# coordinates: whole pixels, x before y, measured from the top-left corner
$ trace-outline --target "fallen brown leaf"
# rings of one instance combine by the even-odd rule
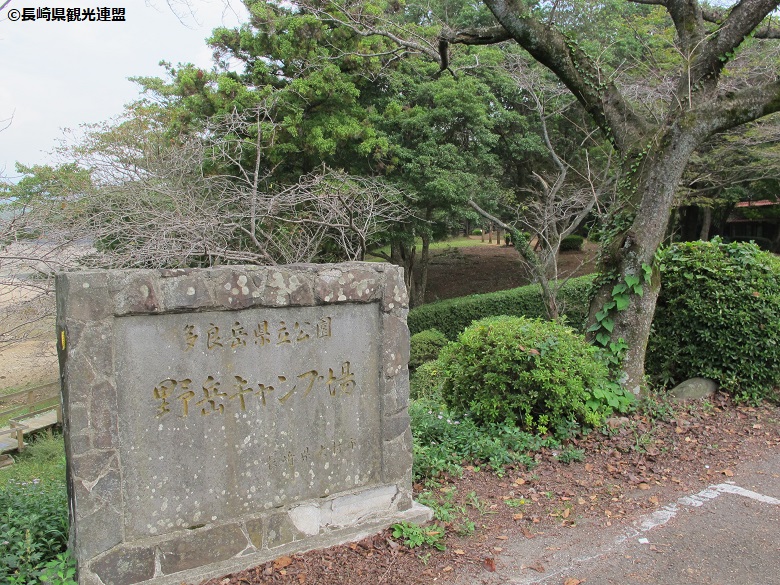
[[[452,551],[454,552],[453,553],[457,555],[464,555],[466,554],[464,550],[462,549],[456,549]]]
[[[492,557],[486,557],[483,562],[485,569],[489,571],[490,572],[495,572],[496,570],[496,562],[494,558]]]
[[[289,566],[293,562],[291,557],[287,556],[283,556],[274,560],[273,565],[275,570],[279,570]]]
[[[564,581],[563,585],[581,585],[579,584],[586,582],[583,580],[581,580],[573,578],[568,578]]]

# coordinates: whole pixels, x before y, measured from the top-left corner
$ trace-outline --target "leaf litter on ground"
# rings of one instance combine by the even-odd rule
[[[736,405],[723,393],[706,402],[685,403],[674,407],[666,421],[639,416],[628,418],[615,428],[606,428],[572,440],[572,446],[585,450],[585,461],[562,464],[555,459],[553,449],[543,449],[535,456],[537,465],[532,469],[509,467],[501,478],[478,464],[465,466],[462,477],[442,477],[434,491],[459,512],[454,521],[438,523],[445,533],[446,550],[440,551],[427,547],[410,549],[392,538],[388,530],[355,543],[284,557],[244,571],[206,581],[201,585],[248,585],[316,583],[320,585],[427,585],[434,581],[443,584],[479,579],[502,569],[500,551],[505,545],[573,529],[585,520],[606,526],[630,521],[634,516],[656,509],[686,493],[738,476],[738,465],[758,456],[767,449],[780,449],[780,406],[766,404],[759,406]],[[456,530],[466,520],[474,524],[474,531],[465,534]],[[527,569],[544,569],[542,562],[528,558]],[[563,585],[585,583],[573,577],[567,577]],[[523,502],[516,506],[507,505],[508,501]]]

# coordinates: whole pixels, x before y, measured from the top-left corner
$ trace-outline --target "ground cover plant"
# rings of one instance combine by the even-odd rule
[[[414,476],[417,481],[434,480],[444,475],[457,476],[462,474],[463,466],[483,464],[502,476],[506,466],[533,467],[533,454],[544,447],[551,448],[560,445],[560,439],[552,435],[542,436],[521,430],[517,425],[507,421],[500,423],[478,424],[469,415],[450,410],[439,401],[429,398],[422,398],[411,402],[409,409],[413,436]]]
[[[43,435],[17,457],[17,462],[9,468],[0,470],[0,582],[12,585],[23,585],[44,582],[66,585],[73,583],[74,567],[71,559],[66,552],[68,537],[68,516],[67,493],[65,482],[65,459],[62,438],[58,436],[50,438]]]

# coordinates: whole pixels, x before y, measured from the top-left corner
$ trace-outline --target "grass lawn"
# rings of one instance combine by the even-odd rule
[[[15,464],[0,470],[0,489],[12,483],[25,483],[37,480],[45,482],[65,482],[65,457],[63,437],[57,433],[50,437],[45,433],[40,433],[31,444],[21,453],[14,453]]]
[[[492,245],[498,245],[494,242],[490,245],[486,239],[483,243],[478,235],[477,236],[461,237],[451,238],[431,243],[430,250],[434,251],[439,250],[444,250],[450,248],[470,247]],[[374,262],[384,261],[385,260],[369,251],[365,261]],[[390,255],[390,245],[378,249],[377,252],[383,252]],[[422,247],[422,240],[418,238],[414,241],[418,247]]]

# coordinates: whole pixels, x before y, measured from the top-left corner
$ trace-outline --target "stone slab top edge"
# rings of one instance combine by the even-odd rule
[[[57,273],[57,292],[72,310],[69,316],[78,320],[90,321],[111,317],[187,312],[226,311],[254,308],[301,307],[340,303],[379,303],[384,312],[408,311],[408,296],[404,284],[402,268],[389,263],[348,262],[335,264],[294,264],[274,266],[233,265],[210,268],[164,269],[89,270]]]

